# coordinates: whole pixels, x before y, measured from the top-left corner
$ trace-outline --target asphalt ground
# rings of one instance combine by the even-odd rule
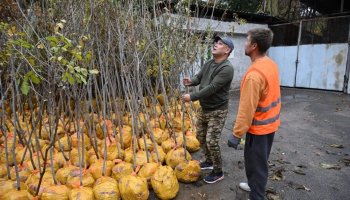
[[[337,200],[350,199],[350,95],[337,92],[317,90],[288,88],[282,88],[281,126],[276,134],[269,160],[269,178],[267,186],[266,199],[305,200]],[[198,200],[202,199],[217,200],[248,199],[248,193],[237,188],[239,183],[246,180],[244,167],[243,144],[237,150],[227,147],[227,137],[231,132],[237,112],[240,94],[236,91],[231,93],[229,111],[221,139],[221,147],[225,180],[212,184],[208,184],[201,180],[191,184],[180,184],[180,190],[175,200]],[[203,153],[199,151],[191,155],[196,159],[201,159]],[[157,199],[153,191],[148,199]],[[211,171],[202,171],[203,177]]]

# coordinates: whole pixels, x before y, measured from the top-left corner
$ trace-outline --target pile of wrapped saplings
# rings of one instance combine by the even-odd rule
[[[194,132],[195,112],[190,109],[180,109],[181,105],[177,101],[178,105],[170,107],[166,110],[159,104],[142,112],[126,112],[119,114],[104,115],[103,113],[89,112],[84,115],[74,114],[69,115],[60,113],[55,115],[26,110],[1,118],[0,141],[0,199],[9,200],[37,199],[46,200],[97,200],[108,199],[139,200],[148,199],[150,190],[153,190],[159,199],[170,199],[175,198],[179,190],[179,181],[188,183],[197,181],[200,176],[200,167],[198,161],[192,160],[190,152],[199,150],[199,143]]]

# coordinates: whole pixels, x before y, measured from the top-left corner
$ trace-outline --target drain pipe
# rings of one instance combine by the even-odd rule
[[[348,92],[349,81],[350,67],[350,24],[349,22],[348,38],[348,51],[346,64],[346,68],[344,77],[343,92],[343,93],[347,94]]]
[[[299,29],[298,37],[297,48],[297,52],[295,64],[296,69],[295,73],[294,82],[294,87],[296,87],[297,75],[298,70],[298,66],[299,60],[298,61],[299,55],[299,50],[301,38],[302,25],[302,21],[304,20],[300,20]]]

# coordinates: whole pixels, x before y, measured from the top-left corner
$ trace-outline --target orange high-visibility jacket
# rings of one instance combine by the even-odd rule
[[[248,132],[257,135],[263,135],[271,133],[277,131],[279,127],[280,123],[280,111],[281,105],[280,88],[279,73],[277,64],[273,60],[268,57],[265,57],[260,59],[255,62],[249,67],[242,80],[241,85],[241,92],[246,77],[249,72],[253,71],[257,71],[263,76],[266,81],[268,85],[268,93],[264,99],[260,99],[256,110],[254,116],[253,120]]]

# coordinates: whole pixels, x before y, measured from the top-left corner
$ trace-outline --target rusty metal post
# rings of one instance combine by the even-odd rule
[[[348,93],[349,80],[350,70],[350,23],[349,21],[348,37],[348,51],[346,64],[346,68],[344,77],[343,92],[344,93]]]

